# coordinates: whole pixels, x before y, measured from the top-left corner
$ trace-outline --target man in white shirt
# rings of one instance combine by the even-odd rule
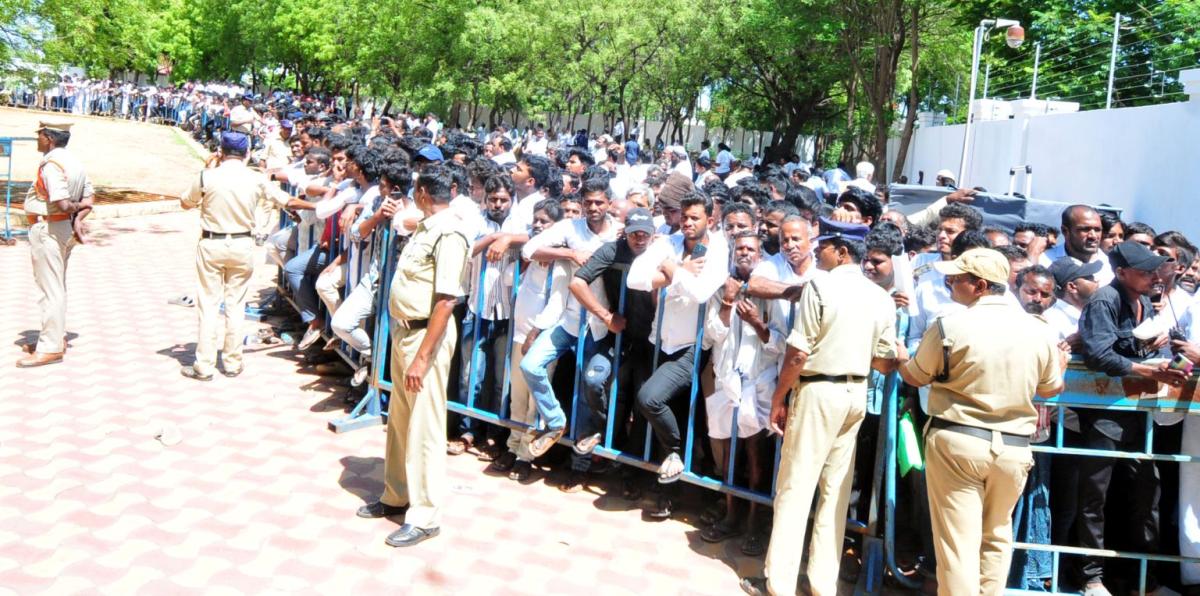
[[[511,270],[513,258],[509,251],[495,252],[488,250],[497,239],[502,237],[501,226],[510,216],[515,193],[511,178],[500,173],[485,181],[485,205],[481,222],[483,227],[464,231],[472,242],[467,301],[468,314],[464,318],[461,333],[461,364],[458,402],[499,415],[503,380],[502,372],[506,348],[501,344],[506,337],[512,307],[510,291],[506,290],[505,273]],[[469,416],[462,416],[459,421],[458,434],[466,444],[474,443],[482,435],[491,435],[494,444],[485,441],[479,449],[498,458],[500,427],[484,424]]]
[[[805,284],[815,277],[826,273],[815,266],[812,253],[811,239],[813,235],[810,222],[797,215],[785,216],[779,228],[779,251],[765,259],[753,270],[746,287],[746,295],[768,300],[766,319],[772,336],[770,345],[782,346],[791,331],[794,320],[796,303]]]
[[[735,233],[732,239],[734,259],[732,276],[709,302],[705,326],[704,345],[712,351],[714,378],[714,393],[705,398],[708,431],[718,474],[724,476],[729,468],[731,437],[736,434],[738,450],[747,454],[750,490],[762,490],[766,474],[764,440],[779,368],[782,343],[773,343],[767,323],[767,303],[761,299],[749,297],[742,289],[761,259],[760,237],[753,229]],[[745,530],[750,535],[742,550],[756,541],[762,546],[757,516],[760,505],[750,501],[748,516],[738,515],[738,500],[728,493],[725,500],[726,512],[724,518],[703,529],[700,537],[707,542],[720,542]]]
[[[687,177],[688,181],[693,180],[694,176],[693,169],[688,157],[687,151],[684,147],[677,145],[673,145],[667,148],[668,156],[670,160],[670,166],[672,170],[680,173]]]
[[[551,387],[549,367],[564,354],[578,349],[581,329],[583,334],[583,361],[587,362],[597,349],[597,345],[608,333],[607,323],[594,317],[589,319],[573,296],[567,296],[561,322],[546,334],[540,334],[522,359],[520,370],[536,404],[538,412],[544,422],[544,427],[533,434],[528,451],[536,458],[548,451],[567,431],[567,419]],[[616,240],[621,228],[609,215],[610,192],[605,178],[592,178],[585,183],[581,193],[585,217],[581,219],[565,219],[527,242],[522,249],[522,256],[529,260],[552,261],[572,277],[577,268],[587,262],[593,252],[606,242]],[[603,298],[603,283],[597,279],[592,285],[593,293]]]
[[[952,250],[954,240],[966,230],[979,230],[982,225],[982,216],[978,210],[960,203],[951,203],[942,208],[939,212],[940,221],[937,236],[937,251],[917,254],[912,263],[913,274],[917,280],[914,291],[914,298],[918,312],[910,321],[906,345],[910,346],[910,351],[914,349],[930,323],[946,309],[957,309],[957,304],[950,298],[950,293],[943,283],[944,276],[933,267],[933,263],[940,261],[948,261],[953,259]]]
[[[753,176],[753,173],[749,167],[736,157],[731,160],[731,171],[724,180],[727,187],[731,188],[735,187],[740,180]]]
[[[249,135],[253,133],[253,129],[255,125],[260,119],[259,115],[251,108],[253,101],[253,95],[246,94],[242,96],[238,105],[233,107],[230,113],[230,125],[233,130]]]
[[[869,162],[864,161],[858,163],[855,168],[856,174],[856,178],[846,183],[841,190],[843,192],[850,187],[857,187],[867,191],[869,193],[874,194],[876,188],[872,181],[875,167]]]
[[[541,331],[554,328],[562,317],[568,277],[564,268],[552,262],[522,261],[520,281],[512,316],[513,333],[512,340],[510,403],[510,418],[532,428],[536,419],[537,409],[520,368],[525,354]],[[515,428],[506,442],[507,451],[489,465],[488,470],[493,473],[506,474],[511,480],[522,482],[531,477],[533,456],[529,451],[532,434]],[[531,237],[535,237],[563,219],[563,212],[556,200],[544,199],[535,206],[534,218],[530,231]],[[511,284],[512,276],[506,273],[503,279]]]
[[[1100,242],[1103,234],[1100,213],[1090,206],[1079,204],[1064,209],[1061,220],[1062,235],[1065,240],[1064,247],[1066,254],[1081,263],[1100,262],[1102,267],[1096,274],[1096,280],[1102,287],[1110,284],[1115,277],[1106,255],[1100,249]]]
[[[723,182],[731,172],[731,165],[734,157],[729,147],[722,141],[718,146],[719,151],[716,158],[716,167],[714,172]]]
[[[526,141],[524,153],[532,155],[540,155],[544,156],[547,154],[548,142],[544,129],[539,125],[532,132],[530,138]]]
[[[1066,340],[1070,345],[1078,342],[1078,325],[1081,311],[1099,286],[1095,277],[1102,267],[1099,262],[1081,264],[1069,257],[1065,256],[1053,262],[1049,269],[1055,280],[1055,292],[1057,299],[1043,315],[1047,321],[1057,332],[1060,340]]]
[[[657,240],[631,265],[627,283],[629,289],[644,291],[660,290],[658,311],[653,326],[659,366],[638,391],[636,399],[637,409],[650,423],[661,447],[668,453],[658,470],[658,481],[665,484],[677,481],[685,472],[681,455],[683,447],[679,424],[670,408],[671,401],[686,394],[688,387],[698,388],[693,382],[693,373],[704,367],[696,341],[706,303],[728,278],[728,246],[721,233],[709,233],[709,221],[713,212],[712,202],[707,196],[693,192],[682,199],[680,232]]]

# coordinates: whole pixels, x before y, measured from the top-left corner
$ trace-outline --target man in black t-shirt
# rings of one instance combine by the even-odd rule
[[[653,218],[648,210],[637,208],[626,215],[624,232],[620,239],[603,244],[577,271],[569,286],[571,293],[590,314],[604,322],[611,332],[607,339],[621,334],[620,363],[617,403],[613,424],[614,443],[624,435],[623,422],[628,417],[630,398],[652,372],[653,348],[649,336],[655,310],[652,293],[625,289],[622,307],[622,290],[630,264],[649,246],[654,234]],[[608,421],[608,391],[584,391],[579,424],[571,475],[562,488],[569,492],[580,489],[590,464],[590,455],[593,449],[602,442]],[[587,362],[582,381],[592,387],[603,388],[611,376],[614,344],[602,348]],[[592,292],[589,285],[601,278],[608,308]]]

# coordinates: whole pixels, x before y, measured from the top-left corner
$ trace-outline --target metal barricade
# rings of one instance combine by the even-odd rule
[[[1200,406],[1194,401],[1197,387],[1195,376],[1181,389],[1181,396],[1170,397],[1126,396],[1137,391],[1136,385],[1140,379],[1133,377],[1118,378],[1088,370],[1078,361],[1073,361],[1065,374],[1065,389],[1060,395],[1050,398],[1035,398],[1035,402],[1049,406],[1058,406],[1052,445],[1036,444],[1031,446],[1032,452],[1049,454],[1188,464],[1200,462],[1200,457],[1186,454],[1156,454],[1153,449],[1155,425],[1154,413],[1163,412],[1187,414],[1200,413]],[[1085,408],[1145,413],[1145,434],[1144,449],[1138,452],[1112,451],[1067,447],[1063,445],[1065,408]],[[1149,562],[1185,563],[1200,564],[1200,557],[1131,552],[1108,549],[1095,549],[1066,545],[1038,544],[1015,542],[1014,549],[1051,552],[1053,559],[1050,591],[1057,593],[1059,589],[1060,559],[1063,554],[1134,560],[1138,562],[1138,594],[1145,594]],[[1157,382],[1149,381],[1152,387],[1157,387]]]
[[[3,240],[7,243],[11,242],[16,236],[27,236],[29,231],[14,229],[12,220],[14,216],[12,210],[14,192],[24,192],[30,187],[26,184],[22,184],[19,188],[14,183],[12,170],[13,166],[14,152],[17,143],[30,142],[36,142],[36,137],[0,137],[0,159],[5,160],[4,173],[4,185],[5,205],[4,228]]]
[[[395,268],[398,243],[398,236],[389,224],[374,232],[371,241],[375,247],[372,255],[376,262],[379,273],[379,289],[374,297],[375,321],[372,337],[369,385],[366,393],[347,416],[328,422],[329,430],[339,433],[382,424],[386,417],[388,397],[392,388],[389,368],[390,356],[390,316],[388,310],[388,299],[390,284]],[[347,281],[347,290],[353,290]]]

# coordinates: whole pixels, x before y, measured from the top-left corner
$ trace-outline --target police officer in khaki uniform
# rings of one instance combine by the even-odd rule
[[[221,138],[220,162],[216,167],[203,170],[181,200],[183,209],[200,209],[201,236],[198,242],[196,262],[199,286],[196,304],[199,317],[199,331],[194,364],[180,369],[183,376],[202,381],[210,381],[216,368],[217,348],[217,326],[220,307],[224,302],[225,326],[222,351],[223,375],[234,378],[243,371],[242,354],[244,339],[241,332],[247,288],[253,272],[254,240],[252,236],[256,210],[269,201],[288,202],[291,198],[260,173],[246,167],[244,159],[249,147],[249,137],[239,132],[224,132]]]
[[[772,431],[783,435],[783,445],[776,486],[773,529],[765,563],[765,578],[746,578],[741,585],[746,593],[791,596],[796,593],[807,521],[815,491],[817,495],[807,573],[813,595],[836,595],[837,581],[852,480],[858,429],[865,417],[867,401],[867,377],[873,367],[885,373],[894,370],[897,347],[895,332],[895,305],[888,293],[863,276],[860,263],[865,255],[864,239],[869,229],[861,224],[835,222],[822,218],[815,256],[818,266],[830,274],[809,281],[802,292],[773,401],[770,420]],[[784,400],[791,391],[791,404]]]
[[[904,381],[917,387],[932,383],[929,401],[930,421],[926,429],[926,472],[936,554],[939,595],[1002,594],[1012,555],[1012,513],[1033,463],[1028,439],[1036,430],[1037,414],[1031,397],[1056,395],[1063,387],[1061,369],[1066,360],[1042,321],[1013,306],[1004,296],[1009,274],[1008,260],[993,249],[972,249],[952,261],[937,262],[934,267],[944,273],[954,301],[969,307],[939,319],[925,331],[915,355],[899,369]]]
[[[37,148],[44,156],[38,168],[36,180],[24,204],[30,223],[29,238],[34,278],[40,292],[39,305],[42,312],[41,328],[36,344],[24,348],[29,355],[17,361],[17,367],[26,368],[61,362],[65,351],[66,286],[65,281],[68,260],[76,241],[72,216],[80,218],[91,208],[93,188],[80,161],[66,149],[70,136],[71,123],[41,122],[38,129]]]
[[[458,334],[452,315],[456,300],[466,295],[465,277],[469,244],[460,227],[461,220],[450,208],[452,179],[449,169],[432,165],[421,173],[414,187],[414,202],[425,215],[400,254],[390,288],[389,301],[392,346],[391,367],[393,390],[389,402],[385,472],[385,490],[379,500],[359,508],[357,515],[366,519],[405,514],[405,524],[387,537],[386,543],[395,547],[412,546],[439,534],[440,512],[447,496],[446,458],[447,426],[447,383]]]

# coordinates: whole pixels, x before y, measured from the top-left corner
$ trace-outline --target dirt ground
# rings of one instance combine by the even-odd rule
[[[35,137],[38,122],[42,120],[66,120],[74,123],[69,149],[83,161],[88,174],[95,185],[120,189],[129,189],[178,197],[203,165],[201,149],[189,140],[186,133],[167,126],[95,117],[78,116],[12,108],[0,108],[0,137]],[[12,167],[14,180],[33,180],[41,155],[37,152],[35,141],[14,142]],[[0,156],[0,178],[8,166]]]

